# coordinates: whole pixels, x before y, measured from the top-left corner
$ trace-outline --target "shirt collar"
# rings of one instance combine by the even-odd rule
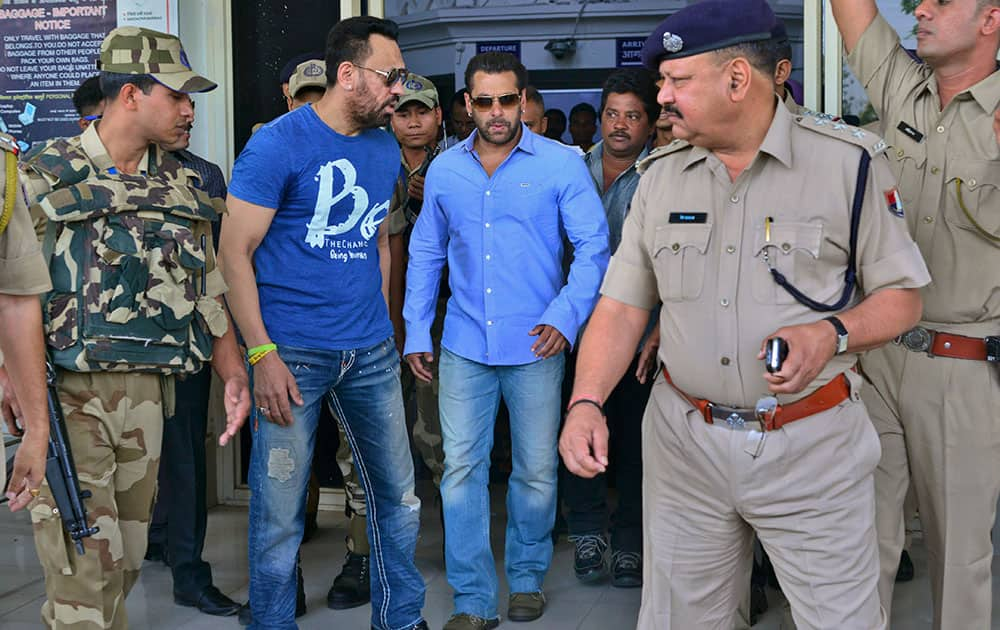
[[[992,114],[1000,105],[1000,70],[997,70],[984,79],[972,86],[967,90],[972,96],[977,101],[987,114]]]
[[[108,171],[116,167],[100,137],[97,130],[101,121],[96,121],[86,128],[81,135],[81,145],[96,167],[102,171]],[[147,150],[143,155],[138,165],[138,171],[141,173],[147,173],[149,169],[149,151]]]
[[[521,123],[522,130],[521,137],[514,150],[520,149],[530,154],[536,154],[535,143],[537,140],[527,126]],[[478,137],[478,128],[475,128],[470,134],[462,143],[463,149],[469,153],[473,152],[475,139]]]
[[[765,153],[773,157],[787,167],[792,166],[791,130],[792,126],[795,122],[793,114],[785,107],[776,102],[779,96],[775,95],[775,113],[767,133],[757,153]],[[711,155],[711,151],[703,147],[693,147],[684,163],[684,170],[698,162],[706,159]]]

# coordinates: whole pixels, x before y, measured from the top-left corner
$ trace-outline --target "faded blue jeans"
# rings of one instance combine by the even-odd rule
[[[471,361],[442,348],[439,370],[440,379],[439,404],[446,465],[441,485],[446,534],[446,574],[455,594],[455,613],[466,613],[489,619],[497,618],[498,581],[489,536],[491,515],[488,481],[495,420],[501,394],[509,410],[513,465],[508,484],[505,567],[510,592],[539,592],[552,559],[553,544],[551,534],[555,519],[558,457],[557,444],[560,421],[561,389],[565,358],[563,354],[525,365],[491,366]]]
[[[296,585],[296,557],[303,533],[306,490],[310,472],[320,407],[325,397],[343,424],[368,502],[368,533],[370,547],[372,626],[380,630],[407,629],[420,622],[424,596],[424,581],[414,565],[414,552],[419,526],[420,501],[414,493],[414,477],[399,377],[399,355],[392,337],[374,346],[350,351],[330,351],[280,347],[277,351],[296,380],[305,405],[292,405],[294,423],[284,428],[260,418],[254,422],[249,482],[252,493],[249,517],[250,602],[253,615],[252,629],[282,630],[295,629]],[[317,454],[332,459],[334,452]]]

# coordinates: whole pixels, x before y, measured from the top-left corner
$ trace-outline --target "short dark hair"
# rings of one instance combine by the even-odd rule
[[[462,88],[453,95],[450,101],[449,109],[453,109],[457,105],[461,105],[464,109],[465,105],[465,95],[470,93],[469,92],[468,88]]]
[[[303,101],[307,95],[316,94],[321,97],[325,94],[326,90],[325,88],[318,86],[308,86],[301,88],[297,91],[296,95],[291,97],[294,100]]]
[[[371,54],[370,36],[376,33],[397,42],[399,29],[395,22],[370,16],[360,16],[342,20],[332,27],[327,36],[325,57],[327,82],[329,86],[335,85],[339,65],[345,62],[356,63],[365,61]]]
[[[612,72],[605,81],[602,91],[600,111],[603,113],[609,94],[633,94],[642,102],[650,125],[659,117],[660,107],[656,99],[657,89],[652,74],[647,70],[639,68],[622,68]]]
[[[526,102],[533,102],[539,105],[544,112],[545,107],[544,99],[541,93],[533,86],[528,85],[524,90]]]
[[[776,40],[772,39],[759,41],[742,43],[714,51],[721,63],[726,63],[738,57],[746,58],[752,67],[768,76],[773,77],[777,63],[783,59],[791,59],[791,55],[785,56],[790,50],[787,39]]]
[[[516,79],[516,86],[519,93],[527,86],[527,70],[515,56],[509,53],[493,52],[485,52],[474,56],[469,62],[465,71],[465,83],[467,88],[471,90],[473,77],[476,72],[484,72],[488,74],[500,74],[506,72],[514,72]]]
[[[582,102],[573,106],[570,111],[569,118],[572,119],[577,114],[582,112],[589,113],[594,119],[596,123],[598,117],[597,112],[593,106],[586,102]]]
[[[567,124],[567,119],[565,113],[560,109],[556,108],[552,108],[545,111],[545,116],[549,121],[551,123],[555,121],[561,121],[561,124],[564,128]],[[555,123],[558,125],[559,123]]]
[[[157,82],[153,77],[148,74],[134,74],[107,72],[102,71],[99,75],[100,89],[105,99],[113,99],[117,97],[124,86],[130,83],[134,85],[145,94],[149,95]]]
[[[74,106],[79,116],[83,117],[103,102],[104,96],[101,88],[99,75],[95,75],[83,81],[73,93],[72,100]]]

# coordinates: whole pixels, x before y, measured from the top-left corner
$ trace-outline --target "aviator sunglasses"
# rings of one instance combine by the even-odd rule
[[[388,71],[365,67],[358,64],[351,64],[356,67],[373,72],[381,76],[384,80],[386,86],[391,87],[398,82],[401,82],[406,80],[410,73],[406,68],[393,68]]]
[[[515,92],[494,96],[479,96],[470,98],[471,104],[477,111],[484,112],[490,111],[493,107],[495,102],[499,102],[502,108],[510,108],[520,103],[520,93]]]

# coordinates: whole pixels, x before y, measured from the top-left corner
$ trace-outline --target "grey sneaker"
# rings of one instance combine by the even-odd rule
[[[638,552],[620,551],[616,551],[612,556],[611,566],[612,582],[612,586],[619,588],[636,588],[642,586],[642,563],[641,556]]]
[[[528,593],[512,593],[509,598],[508,619],[515,622],[524,622],[536,620],[542,616],[546,603],[546,599],[542,591]]]
[[[499,625],[499,618],[487,619],[477,616],[465,613],[459,613],[451,616],[444,626],[442,630],[491,630],[495,628]]]
[[[575,544],[574,563],[574,571],[577,579],[582,582],[589,583],[599,581],[605,578],[608,572],[606,557],[608,546],[607,538],[601,534],[587,534],[583,535],[570,535],[569,540]]]

